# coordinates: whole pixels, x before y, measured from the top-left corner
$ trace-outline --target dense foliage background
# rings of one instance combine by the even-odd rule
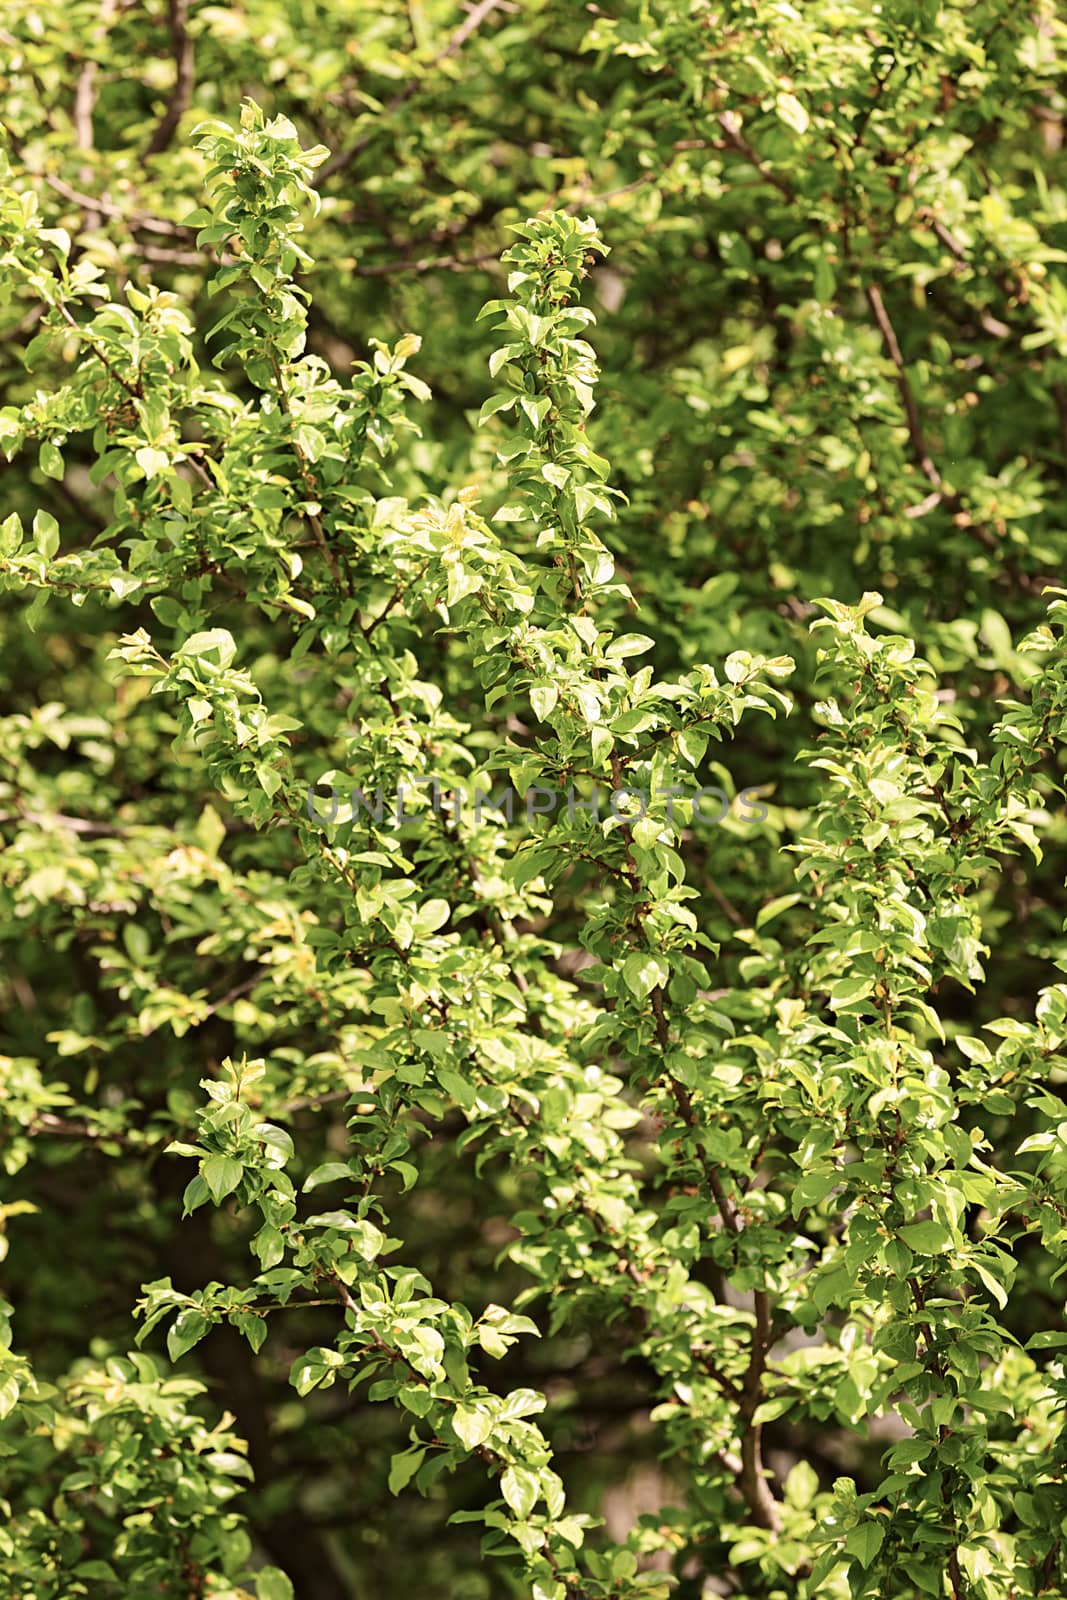
[[[189,0],[10,0],[0,27],[0,445],[5,455],[0,530],[0,1149],[9,1341],[0,1352],[0,1595],[348,1600],[411,1588],[457,1600],[1065,1594],[1064,1273],[1067,1257],[1064,731],[1067,726],[1067,171],[1063,117],[1067,22],[1050,0],[781,1],[256,0],[230,7]],[[476,791],[564,797],[542,812],[475,810]],[[724,816],[686,801],[699,786],[722,791]],[[407,821],[373,806],[408,786]]]

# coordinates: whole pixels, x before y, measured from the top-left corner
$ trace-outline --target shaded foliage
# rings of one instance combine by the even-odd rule
[[[13,0],[3,25],[1,530],[0,902],[6,1337],[0,1362],[0,1593],[341,1599],[406,1585],[462,1597],[1014,1596],[1061,1591],[1063,1491],[1064,969],[1067,407],[1062,21],[1050,4],[772,5],[338,4],[40,6]]]

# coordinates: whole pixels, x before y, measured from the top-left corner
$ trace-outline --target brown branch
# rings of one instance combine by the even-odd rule
[[[756,1318],[749,1363],[743,1383],[740,1412],[744,1425],[742,1436],[742,1470],[739,1483],[748,1505],[759,1525],[774,1532],[781,1531],[781,1519],[777,1503],[767,1482],[762,1463],[761,1444],[761,1425],[754,1422],[753,1418],[763,1398],[763,1382],[768,1351],[775,1340],[767,1291],[756,1290],[754,1294],[754,1309]]]
[[[255,603],[265,609],[276,609],[299,617],[302,622],[306,622],[306,613],[285,596],[262,592],[253,596],[248,586],[236,578],[215,562],[208,562],[203,570],[209,573],[226,587],[249,603]],[[317,547],[317,543],[311,541],[309,548]]]
[[[363,630],[364,639],[370,640],[377,627],[381,625],[405,596],[406,592],[423,576],[428,567],[424,565],[414,577],[402,579],[396,586],[392,595],[382,611],[370,621]]]
[[[117,824],[111,824],[69,816],[62,813],[42,813],[31,810],[19,811],[0,814],[0,824],[12,821],[23,821],[39,826],[55,823],[73,833],[93,837],[127,837],[134,831],[130,828]]]
[[[206,1010],[197,1025],[219,1012],[221,1008],[231,1003],[253,989],[260,980],[266,976],[264,970],[258,970],[249,977],[232,988],[218,1000],[210,1005]]]
[[[27,1131],[32,1135],[38,1132],[85,1140],[91,1142],[111,1142],[126,1146],[137,1146],[137,1141],[131,1138],[128,1133],[119,1131],[111,1132],[49,1113],[42,1113],[31,1122]]]
[[[175,81],[164,113],[154,131],[145,151],[145,158],[164,152],[169,148],[181,119],[190,105],[193,90],[195,73],[195,47],[187,27],[189,0],[168,0],[168,14],[175,68]]]
[[[584,208],[606,203],[626,196],[652,183],[661,181],[665,175],[666,169],[661,171],[647,173],[616,189],[593,195],[584,195],[564,207],[567,214],[574,215]]]
[[[143,245],[140,250],[141,258],[147,261],[168,265],[203,268],[209,263],[206,255],[195,251],[166,247]],[[224,265],[233,262],[236,258],[224,253],[217,258]]]
[[[414,260],[403,259],[365,265],[356,265],[352,270],[354,276],[377,277],[403,273],[420,274],[433,271],[466,271],[479,269],[494,263],[499,259],[496,252],[469,257],[447,256],[428,257]]]
[[[584,207],[597,207],[624,197],[650,184],[662,182],[667,176],[671,166],[679,155],[689,151],[705,149],[722,149],[722,142],[703,139],[686,139],[673,142],[671,154],[664,166],[656,171],[647,172],[622,186],[603,192],[584,195],[564,208],[570,214],[575,214]]]
[[[766,1290],[753,1291],[754,1326],[748,1364],[742,1383],[739,1401],[742,1449],[738,1485],[757,1525],[775,1533],[781,1530],[781,1518],[777,1502],[767,1482],[762,1459],[761,1426],[753,1420],[763,1397],[763,1384],[768,1352],[775,1341],[769,1296]],[[743,1232],[743,1224],[734,1200],[728,1193],[700,1143],[696,1146],[708,1186],[727,1232],[736,1236]],[[671,1086],[683,1120],[691,1133],[696,1132],[697,1120],[690,1096],[684,1085],[672,1077]],[[653,1007],[656,1013],[658,1032],[663,1014],[662,997],[658,989],[653,991]]]
[[[79,57],[81,65],[76,82],[72,118],[76,148],[84,152],[91,152],[95,146],[93,118],[97,100],[99,67],[97,60],[91,56]],[[92,50],[105,41],[117,10],[129,6],[131,0],[108,0],[102,0],[98,14],[97,24],[91,35],[86,49]],[[100,212],[94,207],[87,211],[86,222],[91,229],[99,225]],[[87,164],[80,167],[80,180],[86,184],[92,180],[92,166]]]
[[[705,873],[701,876],[703,884],[727,917],[737,927],[745,927],[745,919],[724,893],[714,879],[709,875]]]
[[[1029,593],[1037,592],[1042,584],[1018,568],[993,532],[975,520],[958,492],[946,493],[943,479],[929,451],[918,407],[907,373],[901,347],[878,285],[873,284],[866,287],[864,292],[896,375],[896,382],[903,406],[910,445],[918,468],[932,485],[932,492],[916,505],[906,508],[904,514],[910,518],[921,517],[941,503],[953,513],[956,525],[969,531],[985,549],[1003,559],[1005,571],[1012,581]]]
[[[955,275],[961,275],[965,266],[970,266],[971,262],[965,247],[929,207],[923,207],[918,214],[919,218],[935,235],[956,261]],[[995,338],[1010,338],[1013,333],[1012,327],[995,317],[985,307],[971,307],[984,330]],[[991,276],[1007,299],[1011,300],[1017,287],[1009,271],[992,270]]]
[[[920,469],[935,489],[940,490],[942,485],[941,475],[933,461],[926,443],[922,422],[908,376],[902,352],[893,326],[886,309],[880,288],[876,283],[865,287],[865,295],[889,357],[895,369],[897,386],[904,409],[910,443]]]
[[[968,264],[967,252],[962,244],[933,212],[925,209],[919,213],[921,220],[925,221],[938,239],[961,266]]]
[[[175,238],[195,239],[196,229],[139,211],[129,212],[111,200],[75,188],[57,175],[47,171],[38,171],[31,167],[14,132],[8,124],[0,120],[0,129],[6,136],[14,153],[25,168],[29,176],[42,180],[58,195],[81,208],[89,220],[101,215],[122,221],[134,231],[143,231]],[[6,42],[4,32],[0,29],[0,43]],[[85,172],[84,177],[87,182],[91,174]]]
[[[84,62],[77,77],[72,115],[75,147],[84,152],[92,151],[94,143],[93,115],[96,99],[97,64],[93,59]],[[86,210],[85,221],[87,228],[94,231],[101,221],[99,210],[93,208]],[[83,183],[91,182],[92,175],[92,165],[86,164],[80,167],[80,178]]]
[[[318,514],[306,508],[305,513],[306,520],[325,559],[335,583],[341,584],[341,574],[334,554],[327,539],[321,519]],[[291,443],[310,504],[318,503],[319,495],[306,455],[293,433]],[[276,356],[272,351],[270,358],[276,382],[276,390],[279,407],[292,428],[292,413],[281,366]]]
[[[128,212],[112,201],[77,190],[58,176],[47,172],[30,173],[40,178],[59,195],[88,212],[97,211],[111,218],[124,221],[134,231],[150,232],[174,238],[194,238],[196,230],[140,211]]]
[[[1054,382],[1051,387],[1051,392],[1057,415],[1059,437],[1061,449],[1065,465],[1067,465],[1067,389],[1062,382]]]
[[[142,390],[139,381],[129,380],[116,370],[107,355],[95,341],[91,333],[74,318],[62,300],[58,299],[54,302],[55,308],[63,319],[85,342],[91,351],[101,363],[110,376],[135,399],[142,399]]]
[[[358,1089],[345,1088],[308,1096],[288,1102],[276,1110],[272,1115],[283,1116],[310,1109],[317,1109],[321,1106],[349,1099],[359,1093]]]
[[[716,120],[726,135],[728,142],[751,164],[764,180],[772,185],[790,202],[794,202],[796,197],[790,184],[769,168],[741,132],[738,120],[733,113],[728,111],[720,114]]]
[[[97,64],[94,60],[87,60],[83,64],[77,78],[72,116],[76,146],[79,150],[88,151],[93,149],[94,143],[93,114],[95,108]]]

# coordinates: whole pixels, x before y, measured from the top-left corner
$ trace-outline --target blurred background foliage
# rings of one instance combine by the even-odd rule
[[[221,313],[189,214],[201,204],[206,164],[186,135],[203,116],[231,117],[246,94],[333,152],[315,177],[323,208],[307,220],[309,344],[338,374],[409,332],[423,338],[410,369],[431,388],[418,439],[390,463],[381,489],[415,498],[473,487],[490,507],[507,493],[489,442],[473,431],[494,339],[476,313],[503,285],[509,225],[549,205],[594,217],[612,252],[587,286],[603,378],[590,428],[627,499],[606,534],[663,674],[740,649],[797,659],[792,689],[802,706],[818,698],[809,625],[814,597],[884,594],[871,623],[909,635],[935,667],[972,743],[981,746],[1018,678],[1012,640],[1043,616],[1042,587],[1063,578],[1067,545],[1067,172],[1063,116],[1067,22],[1049,0],[897,0],[881,9],[849,0],[705,4],[702,0],[479,0],[253,0],[232,7],[187,0],[8,0],[0,26],[1,136],[20,183],[110,285],[173,289],[190,312],[205,365],[205,334]],[[344,1034],[316,1055],[313,1012],[288,1015],[286,1039],[246,991],[241,949],[196,952],[213,927],[215,895],[248,896],[241,834],[228,838],[199,772],[173,761],[126,683],[114,713],[110,643],[147,620],[140,605],[40,607],[17,591],[0,608],[0,827],[10,830],[13,791],[31,781],[74,818],[133,797],[140,823],[196,814],[207,865],[182,929],[159,928],[164,968],[143,981],[137,931],[120,932],[168,861],[124,872],[121,846],[75,913],[53,853],[8,864],[0,924],[9,1196],[43,1208],[18,1220],[5,1270],[22,1341],[44,1373],[60,1374],[87,1349],[123,1348],[139,1284],[167,1269],[179,1285],[229,1280],[245,1245],[224,1214],[175,1222],[182,1183],[150,1138],[139,1162],[119,1161],[131,1102],[163,1124],[189,1115],[199,1077],[227,1054],[269,1046],[310,1098],[346,1066]],[[403,1443],[401,1420],[338,1390],[295,1397],[283,1340],[251,1365],[236,1335],[221,1331],[196,1356],[209,1386],[237,1412],[258,1480],[246,1497],[257,1536],[293,1576],[303,1600],[405,1589],[482,1600],[501,1593],[463,1526],[441,1539],[442,1499],[393,1501],[382,1489],[389,1455]],[[547,1427],[577,1501],[623,1533],[639,1511],[666,1513],[674,1492],[648,1419],[650,1383],[622,1328],[595,1327],[515,1348],[499,1381],[547,1391]],[[728,785],[767,785],[768,821],[707,830],[695,869],[701,925],[723,944],[715,981],[742,987],[755,913],[794,885],[789,854],[819,776],[794,764],[804,719],[750,720],[724,758]],[[446,1299],[511,1304],[526,1279],[499,1257],[520,1192],[502,1167],[490,1215],[484,1187],[452,1159],[448,1124],[425,1144],[420,1187],[396,1209],[410,1252]],[[938,1002],[963,1029],[1022,1011],[1062,958],[1067,829],[1051,820],[1039,869],[1009,863],[982,905],[992,968],[978,999],[961,989]],[[71,439],[61,482],[28,450],[3,467],[3,512],[51,509],[68,545],[89,544],[110,519],[110,489],[93,478],[88,440]],[[74,350],[34,342],[36,308],[0,284],[0,385],[13,408],[56,386]],[[830,1435],[801,1440],[807,1459],[863,1477],[879,1445]],[[462,651],[424,639],[419,662],[460,706],[471,676]],[[326,1107],[293,1113],[312,1143],[343,1148],[343,1118]],[[105,1122],[88,1141],[64,1126],[64,1094],[97,1103]],[[273,625],[242,612],[242,648],[271,667]],[[452,1510],[486,1493],[474,1466],[447,1489]],[[784,1424],[768,1438],[769,1459],[787,1468],[797,1441]],[[133,1018],[133,1035],[105,1056],[86,1043]],[[1061,1299],[1035,1276],[1031,1292],[1056,1326]],[[34,1166],[21,1167],[19,1121],[35,1138]],[[50,1061],[47,1090],[24,1061]]]

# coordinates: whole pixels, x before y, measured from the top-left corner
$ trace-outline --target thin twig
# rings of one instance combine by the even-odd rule
[[[284,1116],[308,1109],[317,1109],[321,1106],[346,1100],[355,1096],[359,1092],[357,1089],[345,1088],[343,1089],[304,1097],[288,1102],[272,1114],[276,1116]]]
[[[702,880],[705,887],[715,900],[723,912],[736,927],[745,927],[745,919],[723,892],[714,879],[709,874],[704,874]]]
[[[897,387],[904,409],[909,437],[914,455],[923,474],[937,490],[941,489],[942,479],[928,449],[918,408],[908,377],[902,352],[894,328],[886,310],[880,287],[876,283],[865,287],[865,295],[895,371]]]
[[[406,273],[422,274],[433,271],[464,271],[475,270],[496,263],[499,257],[496,252],[469,257],[447,256],[430,257],[413,260],[402,259],[364,265],[356,265],[352,270],[354,276],[375,277]]]
[[[84,341],[112,378],[133,398],[138,400],[142,398],[142,390],[139,382],[127,379],[112,364],[109,358],[85,327],[78,322],[69,311],[63,301],[57,298],[53,305],[63,319]]]
[[[782,1524],[778,1504],[767,1482],[762,1459],[761,1426],[753,1420],[763,1397],[763,1383],[768,1353],[774,1340],[769,1294],[757,1288],[752,1294],[755,1319],[748,1364],[742,1383],[739,1404],[741,1427],[741,1469],[737,1483],[757,1524],[773,1533],[780,1531]],[[696,1150],[709,1189],[726,1231],[736,1237],[743,1232],[744,1227],[736,1205],[698,1139]],[[672,1075],[671,1087],[683,1121],[693,1135],[697,1129],[697,1118],[688,1089]],[[651,992],[661,1046],[666,1042],[666,1022],[660,989]]]
[[[290,425],[292,446],[310,503],[318,503],[318,492],[307,458],[292,429],[292,414],[281,365],[273,351],[270,358],[276,382],[276,391],[279,407]],[[319,515],[305,508],[305,518],[326,561],[334,581],[340,586],[341,574],[336,559],[328,541]]]
[[[788,200],[792,202],[796,197],[790,184],[769,168],[741,132],[740,125],[733,113],[726,111],[717,116],[717,122],[726,135],[728,141],[755,169],[764,179],[774,187]]]
[[[986,550],[1003,560],[1005,570],[1014,583],[1028,592],[1034,592],[1038,586],[1033,578],[1019,570],[993,532],[974,519],[958,492],[948,492],[941,474],[929,450],[918,406],[909,380],[903,355],[896,332],[885,305],[879,284],[865,286],[865,295],[896,375],[896,382],[904,411],[907,431],[913,456],[919,469],[932,486],[932,492],[917,505],[906,508],[904,515],[916,519],[941,503],[954,514],[956,525],[969,531]]]

